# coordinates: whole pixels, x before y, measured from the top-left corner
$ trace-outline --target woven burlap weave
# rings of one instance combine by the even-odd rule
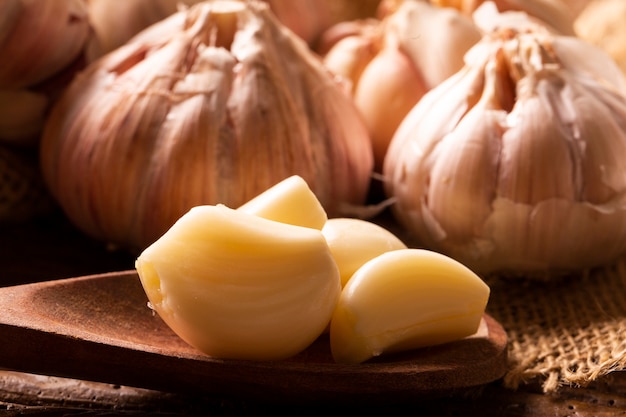
[[[613,371],[626,369],[626,259],[622,259],[615,264],[576,275],[548,281],[513,279],[491,277],[486,280],[492,289],[487,312],[503,325],[509,338],[509,370],[503,381],[507,387],[516,388],[523,384],[540,383],[545,392],[552,392],[564,385],[585,385]]]

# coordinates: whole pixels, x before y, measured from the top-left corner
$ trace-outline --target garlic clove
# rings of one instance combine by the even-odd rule
[[[330,335],[331,351],[335,360],[340,363],[360,363],[385,353],[397,352],[446,343],[472,335],[477,331],[488,301],[490,289],[477,275],[460,263],[439,253],[418,249],[402,249],[385,253],[374,258],[360,267],[344,288],[331,321]]]
[[[396,46],[385,46],[367,65],[362,71],[357,85],[354,92],[354,100],[366,122],[370,133],[376,164],[375,169],[380,172],[390,139],[393,135],[397,127],[409,111],[415,105],[428,89],[411,60]]]
[[[363,72],[376,56],[380,49],[379,42],[375,34],[361,33],[367,30],[360,30],[359,33],[349,35],[337,40],[327,40],[332,46],[323,56],[324,65],[335,74],[343,78],[349,85],[348,91],[353,94]],[[369,22],[364,25],[372,26],[372,31],[375,31],[377,24]]]
[[[406,249],[407,247],[400,239],[387,229],[366,220],[351,218],[333,218],[328,220],[322,229],[323,234],[340,271],[342,286],[345,286],[354,273],[366,262],[382,254],[393,250]]]
[[[136,267],[151,305],[165,322],[184,340],[204,353],[219,358],[254,360],[280,360],[295,355],[310,345],[326,328],[336,305],[341,288],[338,270],[323,236],[319,230],[279,223],[219,205],[194,207],[184,215],[158,240],[143,251],[136,261]]]
[[[283,180],[239,207],[238,210],[264,218],[289,224],[321,230],[327,222],[327,214],[319,201],[306,182],[299,176],[295,175]]]
[[[615,57],[590,43],[585,42],[581,42],[579,38],[571,37],[559,37],[553,40],[552,45],[563,66],[577,72],[582,76],[589,73],[595,74],[598,79],[617,89],[622,94],[626,94],[626,81],[625,72],[621,71],[619,66],[613,65],[604,65],[608,61],[615,61]]]
[[[464,64],[464,54],[481,39],[482,34],[471,19],[451,8],[442,8],[431,4],[427,1],[405,1],[401,2],[397,10],[385,20],[386,31],[393,34],[398,43],[401,50],[405,52],[418,67],[425,85],[430,89],[438,85],[462,68]]]

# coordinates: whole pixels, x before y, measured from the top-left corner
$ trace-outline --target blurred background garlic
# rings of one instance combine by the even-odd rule
[[[396,219],[410,231],[419,244],[448,254],[481,274],[500,273],[547,275],[593,267],[614,260],[626,251],[626,103],[624,79],[612,59],[601,50],[577,38],[557,35],[538,25],[529,23],[527,27],[502,27],[488,34],[467,53],[464,68],[424,96],[403,121],[392,140],[384,165],[386,191],[396,202],[392,207]]]
[[[41,161],[45,181],[71,221],[91,236],[135,250],[144,248],[158,238],[183,214],[195,205],[220,203],[236,207],[288,176],[299,175],[306,180],[330,215],[339,215],[364,203],[368,191],[373,163],[372,150],[367,130],[353,102],[304,42],[277,20],[267,4],[255,1],[238,2],[225,0],[195,4],[145,29],[124,45],[95,61],[77,76],[53,109],[42,138]]]
[[[607,52],[616,62],[624,74],[626,74],[626,1],[620,0],[591,0],[581,12],[574,23],[574,27],[576,32],[579,37],[599,47]]]
[[[367,123],[374,149],[376,170],[380,172],[389,141],[403,118],[423,95],[462,67],[464,53],[481,38],[481,34],[469,17],[462,15],[457,9],[437,7],[424,0],[408,0],[399,2],[381,4],[378,14],[379,20],[370,19],[349,23],[340,23],[326,32],[319,50],[324,57],[324,63],[332,72],[347,79],[356,104]]]
[[[37,143],[50,101],[54,99],[56,93],[64,87],[62,73],[75,68],[75,61],[82,59],[83,52],[90,35],[90,26],[84,0],[3,0],[0,4],[0,56],[2,60],[0,67],[0,143],[7,142],[16,145],[32,145]]]
[[[83,60],[83,53],[91,32],[84,0],[1,0],[0,8],[0,225],[24,221],[53,210],[52,199],[47,194],[40,174],[37,154],[41,132],[51,105],[77,69],[81,67]]]
[[[432,3],[441,7],[452,7],[457,9],[467,15],[472,15],[483,3],[492,3],[500,12],[515,11],[521,11],[525,13],[529,16],[540,21],[544,24],[560,34],[572,36],[575,34],[573,26],[575,17],[582,8],[587,0],[431,0]]]

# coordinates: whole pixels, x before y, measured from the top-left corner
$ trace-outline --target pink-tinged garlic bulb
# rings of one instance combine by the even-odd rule
[[[330,215],[337,215],[364,203],[368,191],[373,162],[370,140],[365,126],[352,101],[304,42],[278,21],[265,3],[229,1],[202,2],[181,11],[143,31],[123,46],[97,60],[77,77],[54,108],[45,128],[41,149],[42,170],[49,188],[68,216],[78,227],[94,237],[133,249],[145,248],[167,230],[178,218],[192,207],[201,204],[221,204],[237,207],[284,178],[297,174],[306,180]]]
[[[537,26],[519,27],[502,27],[489,34],[467,54],[465,67],[426,95],[409,113],[392,140],[384,167],[387,194],[396,200],[394,215],[422,245],[446,253],[481,273],[511,273],[529,276],[573,271],[608,263],[624,253],[626,246],[626,102],[624,79],[616,65],[604,52],[574,37],[557,36]]]

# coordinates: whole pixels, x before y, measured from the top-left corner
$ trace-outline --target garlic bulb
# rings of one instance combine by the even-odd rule
[[[324,58],[325,65],[334,73],[347,78],[350,82],[354,99],[368,126],[374,149],[376,170],[380,172],[389,141],[403,118],[423,95],[462,67],[464,53],[480,39],[481,34],[470,19],[454,9],[436,7],[423,0],[402,2],[390,11],[377,25],[370,20],[360,22],[361,28],[343,36],[328,37],[337,41],[333,47],[324,46],[329,49]]]
[[[221,203],[231,207],[237,207],[271,186],[292,175],[299,175],[307,182],[329,214],[338,214],[348,207],[363,204],[368,193],[373,157],[367,130],[350,97],[342,90],[305,43],[276,20],[266,3],[225,1],[200,2],[144,30],[122,47],[96,61],[77,77],[54,108],[46,124],[41,149],[43,174],[53,194],[74,223],[92,236],[130,248],[144,248],[166,231],[181,215],[196,205]]]
[[[537,26],[524,30],[504,27],[488,35],[467,54],[465,67],[426,95],[409,113],[392,140],[384,165],[386,192],[395,199],[394,214],[422,245],[448,254],[480,273],[507,272],[531,275],[549,274],[586,268],[612,261],[626,250],[626,104],[624,80],[612,60],[600,50],[576,38],[553,35]]]

